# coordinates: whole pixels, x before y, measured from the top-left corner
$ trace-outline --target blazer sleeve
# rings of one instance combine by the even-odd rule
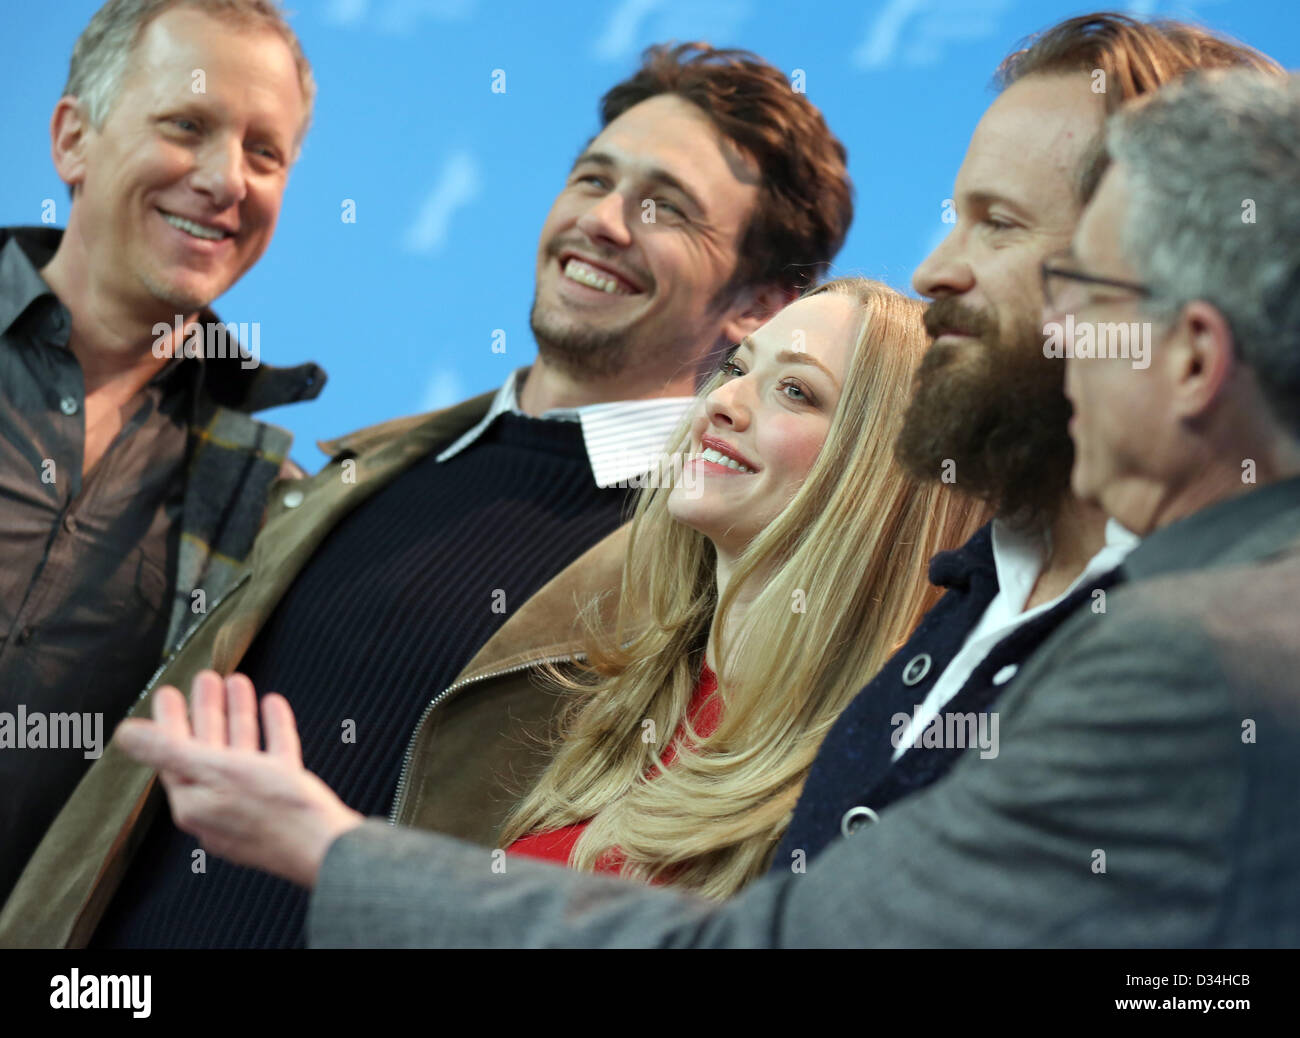
[[[1078,614],[1062,626],[1010,686],[997,706],[996,755],[968,749],[947,778],[884,812],[878,822],[834,843],[803,871],[771,872],[725,904],[536,861],[505,859],[505,873],[493,870],[493,852],[431,833],[397,830],[373,821],[335,841],[325,860],[309,911],[309,939],[314,946],[393,947],[1163,946],[1210,943],[1230,868],[1231,837],[1245,798],[1240,709],[1234,711],[1219,662],[1194,627],[1114,607],[1109,615]]]

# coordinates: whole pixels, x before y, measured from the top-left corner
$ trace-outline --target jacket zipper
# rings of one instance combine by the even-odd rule
[[[135,701],[137,705],[150,691],[154,683],[163,672],[168,668],[185,647],[204,622],[202,620],[191,625],[186,631],[177,645],[170,653],[164,662],[156,669]],[[247,570],[225,591],[221,594],[208,610],[205,619],[214,613],[219,606],[251,577],[251,571]]]
[[[535,659],[513,666],[454,683],[432,699],[426,706],[408,742],[388,822],[390,826],[395,826],[401,802],[408,782],[416,741],[425,722],[435,707],[444,701],[454,692],[470,684],[518,672],[535,666],[570,660],[584,660],[587,653],[574,653]]]

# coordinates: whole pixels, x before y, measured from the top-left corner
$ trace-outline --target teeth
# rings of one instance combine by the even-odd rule
[[[570,259],[564,269],[565,276],[578,282],[610,294],[630,295],[616,280],[604,277],[589,266],[576,259]]]
[[[226,237],[226,232],[205,227],[192,221],[176,216],[164,213],[163,217],[172,226],[201,239],[214,241],[221,240]]]
[[[748,473],[753,471],[744,465],[712,448],[706,448],[700,455],[701,459],[726,466],[738,471]]]

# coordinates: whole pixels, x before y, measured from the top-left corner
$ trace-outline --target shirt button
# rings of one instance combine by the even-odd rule
[[[64,396],[60,402],[60,408],[63,414],[67,416],[73,416],[77,414],[79,409],[79,405],[77,399],[72,396]]]
[[[927,675],[931,667],[932,661],[930,655],[923,653],[913,658],[906,666],[902,675],[903,683],[908,686],[916,685]]]
[[[68,533],[75,533],[77,529],[77,522],[75,516],[71,514],[69,514],[64,517],[63,526]]]
[[[1018,670],[1018,664],[1008,664],[1000,669],[992,678],[992,682],[996,685],[1004,685],[1014,677]]]
[[[850,836],[865,825],[879,822],[879,815],[867,806],[856,806],[849,809],[842,818],[841,827],[842,834],[846,837]]]
[[[304,495],[302,491],[294,489],[286,492],[283,499],[283,503],[286,508],[296,508],[301,505],[304,499]]]

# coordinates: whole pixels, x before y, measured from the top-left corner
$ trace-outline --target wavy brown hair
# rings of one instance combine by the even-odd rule
[[[1098,12],[1065,20],[1028,39],[1004,59],[996,73],[996,82],[1002,89],[1031,74],[1105,71],[1106,87],[1104,94],[1108,113],[1116,110],[1126,101],[1152,91],[1191,70],[1243,67],[1279,75],[1285,72],[1277,62],[1256,49],[1193,23],[1162,19],[1144,21],[1116,12]]]
[[[700,41],[676,45],[662,44],[647,48],[638,71],[606,92],[599,105],[603,128],[634,105],[660,94],[674,94],[702,109],[719,132],[757,162],[761,178],[756,209],[740,242],[738,267],[718,297],[727,298],[743,287],[775,283],[793,293],[823,278],[846,236],[853,217],[853,187],[847,171],[847,149],[830,131],[820,111],[795,90],[782,72],[748,50],[714,48]]]

